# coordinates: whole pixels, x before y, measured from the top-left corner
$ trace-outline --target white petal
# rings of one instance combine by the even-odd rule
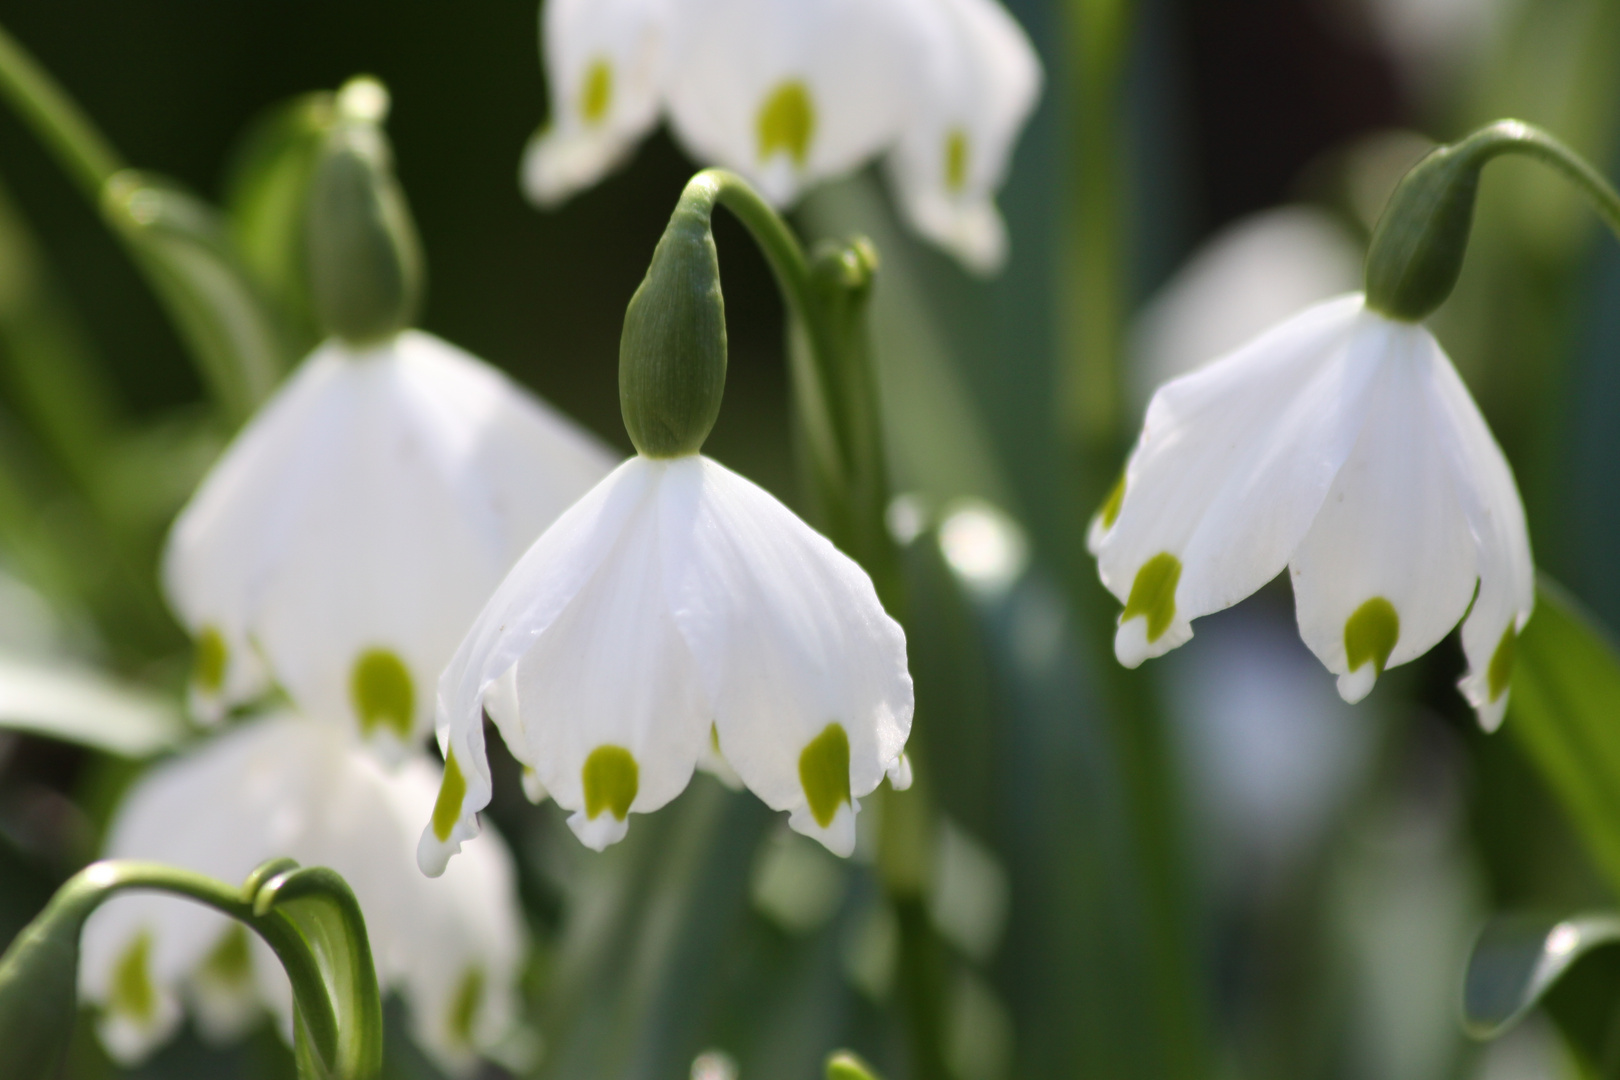
[[[893,791],[907,791],[912,785],[914,777],[909,755],[902,753],[896,761],[887,771],[887,776]]]
[[[272,673],[302,710],[321,718],[352,721],[382,746],[412,745],[432,715],[431,684],[481,603],[525,546],[608,468],[608,458],[596,443],[484,364],[429,335],[409,331],[384,348],[359,356],[331,344],[316,353],[226,453],[177,522],[165,556],[165,583],[183,620],[195,632],[214,626],[255,645]],[[359,710],[355,689],[356,671],[368,655],[407,689],[385,700],[409,703],[408,718]],[[233,643],[232,658],[247,652]]]
[[[1190,620],[1237,603],[1280,572],[1309,527],[1358,434],[1367,409],[1367,387],[1377,372],[1377,335],[1361,332],[1367,316],[1359,294],[1313,306],[1221,360],[1167,384],[1154,395],[1138,445],[1127,466],[1125,494],[1114,526],[1097,539],[1099,571],[1104,584],[1127,605],[1143,568],[1156,559],[1170,560],[1162,581],[1174,581],[1173,607],[1159,607],[1160,623],[1116,638],[1116,651],[1124,664],[1160,654],[1191,637]],[[1144,614],[1127,622],[1147,623]]]
[[[671,126],[686,148],[701,162],[731,167],[754,183],[765,197],[780,206],[792,202],[807,185],[854,168],[883,148],[899,131],[908,107],[915,53],[921,45],[915,20],[899,4],[849,0],[687,0],[672,27],[672,51],[680,59],[671,66],[667,93]]]
[[[109,834],[108,856],[156,859],[236,883],[265,858],[288,855],[305,865],[328,865],[344,876],[362,905],[382,988],[403,990],[416,1019],[419,1040],[450,1069],[470,1064],[472,1049],[493,1045],[509,1022],[524,942],[509,856],[498,841],[486,844],[442,883],[423,879],[411,862],[416,829],[436,798],[438,770],[418,756],[389,771],[340,727],[291,715],[279,715],[241,725],[143,777],[123,804]],[[165,896],[134,894],[116,897],[90,918],[85,935],[80,980],[88,1000],[107,1001],[117,961],[133,925],[151,933],[151,978],[160,988],[189,981],[201,991],[208,987],[204,965],[231,923],[203,908]],[[262,946],[255,944],[252,971],[258,998],[290,1027],[290,994],[280,967]],[[474,968],[483,973],[482,1007],[468,1015],[472,1024],[459,1044],[446,1027],[463,974]]]
[[[626,664],[641,659],[664,673],[673,672],[668,618],[643,596],[646,612],[634,612],[637,596],[617,593],[611,581],[620,566],[644,551],[646,539],[629,538],[636,526],[651,523],[657,485],[667,465],[637,456],[624,463],[581,499],[535,542],[491,597],[440,680],[438,730],[440,747],[453,756],[466,783],[455,823],[442,834],[431,821],[422,836],[419,858],[424,873],[437,874],[465,840],[478,834],[477,812],[490,800],[491,784],[484,748],[483,714],[492,686],[524,658],[512,684],[518,706],[512,708],[498,689],[492,717],[518,761],[537,770],[541,783],[566,810],[583,811],[583,760],[600,744],[585,745],[594,735],[564,731],[571,725],[595,722],[607,701],[623,704],[651,689],[627,685]],[[566,627],[584,635],[575,654],[564,634],[531,661],[527,657],[598,580],[606,582],[590,593],[593,599],[630,606],[629,613],[615,608],[609,619],[628,618],[634,625],[625,629],[653,653],[640,654],[610,640],[619,629],[616,622],[570,621]],[[565,716],[557,708],[556,688],[526,689],[525,681],[560,664],[569,684],[577,682],[567,665],[590,662],[609,665],[591,672],[603,683],[576,687],[580,711]],[[635,809],[645,809],[649,789],[673,798],[670,775],[643,777]],[[709,722],[707,717],[690,737],[692,761]],[[632,730],[592,730],[604,738],[631,738]],[[687,719],[678,713],[665,715],[666,723],[678,726]],[[654,709],[651,698],[635,708]],[[645,715],[630,724],[651,722]],[[591,700],[593,689],[605,696]],[[646,738],[662,737],[648,729]]]
[[[923,75],[914,84],[911,114],[887,163],[902,209],[913,228],[950,251],[977,273],[998,271],[1006,256],[1006,231],[992,198],[1004,179],[1014,141],[1038,98],[1043,77],[1039,60],[1025,32],[996,0],[937,0],[913,6],[928,25],[927,46],[922,52]]]
[[[699,672],[727,760],[751,790],[774,809],[793,811],[789,824],[843,855],[853,850],[855,800],[871,792],[900,757],[911,726],[913,699],[902,629],[884,612],[866,572],[762,489],[707,458],[672,461],[659,493],[667,602]],[[842,731],[843,750],[828,745],[831,760],[847,760],[849,798],[820,808],[833,813],[825,827],[812,814],[801,772],[809,746],[831,736],[832,724]]]
[[[665,6],[661,0],[552,0],[543,6],[543,49],[552,114],[547,126],[535,135],[524,155],[523,174],[525,191],[538,205],[550,206],[592,183],[620,163],[656,122],[665,62]]]
[[[1379,371],[1359,438],[1334,481],[1311,528],[1290,561],[1301,635],[1320,660],[1339,677],[1340,694],[1349,702],[1366,696],[1381,669],[1405,663],[1428,651],[1455,626],[1468,605],[1477,579],[1475,551],[1452,447],[1459,436],[1446,413],[1437,378],[1450,365],[1426,329],[1370,316],[1361,333],[1375,334],[1380,343]],[[1355,658],[1347,656],[1347,648],[1361,646]]]
[[[1514,643],[1532,613],[1535,597],[1535,573],[1523,507],[1511,469],[1469,393],[1449,361],[1442,354],[1435,381],[1457,436],[1451,445],[1467,498],[1465,505],[1477,550],[1479,590],[1460,636],[1470,669],[1458,685],[1486,731],[1499,727],[1508,702]]]

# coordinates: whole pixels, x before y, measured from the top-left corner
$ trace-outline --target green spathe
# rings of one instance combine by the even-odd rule
[[[802,750],[799,765],[799,774],[812,816],[821,828],[828,828],[834,820],[839,806],[851,803],[849,771],[850,751],[847,734],[839,723],[832,722]]]
[[[1374,664],[1374,672],[1381,676],[1399,636],[1400,619],[1392,603],[1383,597],[1374,597],[1361,605],[1346,621],[1344,639],[1349,671],[1354,672],[1370,661]]]
[[[377,116],[347,116],[330,130],[313,173],[306,211],[306,243],[313,307],[323,329],[358,347],[383,342],[412,324],[420,303],[425,273],[419,242],[404,195],[393,173],[391,152]]]
[[[618,821],[624,821],[639,789],[639,768],[633,756],[623,747],[604,745],[596,748],[587,758],[582,771],[586,819],[596,819],[605,809]]]
[[[727,339],[717,254],[710,227],[710,204],[683,197],[658,244],[647,273],[627,309],[620,346],[619,379],[622,418],[638,452],[652,458],[668,458],[698,453],[719,414],[727,366]]]
[[[409,739],[414,719],[414,688],[409,670],[397,654],[390,650],[375,648],[362,653],[352,669],[350,685],[352,703],[358,717],[362,733],[369,737],[379,726],[391,730],[401,739]]]
[[[1144,616],[1147,621],[1147,640],[1154,643],[1168,630],[1174,619],[1176,590],[1183,565],[1177,557],[1167,552],[1162,552],[1150,559],[1139,569],[1119,620],[1122,624],[1137,616]]]

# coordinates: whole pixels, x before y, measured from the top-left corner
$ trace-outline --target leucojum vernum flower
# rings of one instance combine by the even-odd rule
[[[1455,369],[1421,320],[1450,293],[1467,234],[1412,193],[1456,180],[1443,170],[1480,166],[1446,149],[1410,174],[1385,213],[1368,258],[1368,290],[1310,307],[1229,354],[1160,387],[1149,405],[1141,437],[1112,496],[1093,521],[1089,538],[1103,582],[1123,604],[1114,645],[1118,660],[1131,668],[1190,639],[1193,619],[1237,603],[1288,567],[1301,635],[1352,703],[1365,697],[1383,671],[1426,653],[1459,623],[1469,669],[1458,685],[1487,731],[1498,727],[1507,707],[1516,640],[1534,608],[1535,578],[1524,509],[1509,465]]]
[[[1043,72],[1025,32],[996,0],[552,0],[543,6],[543,45],[552,116],[530,144],[522,170],[527,193],[541,205],[555,204],[617,166],[665,114],[678,141],[700,162],[733,169],[779,206],[792,203],[807,188],[883,154],[902,211],[915,230],[980,272],[994,271],[1006,258],[1006,231],[994,201],[1019,131],[1038,97]]]
[[[597,442],[484,363],[433,336],[405,328],[415,301],[405,268],[413,251],[408,234],[369,244],[342,239],[341,224],[322,219],[322,199],[359,175],[361,193],[400,201],[393,222],[409,226],[373,120],[350,116],[333,131],[309,192],[311,228],[338,238],[323,278],[320,246],[311,235],[315,299],[331,335],[230,444],[172,528],[162,576],[170,602],[198,644],[192,698],[207,719],[279,687],[288,704],[234,726],[138,780],[114,818],[105,853],[111,857],[156,859],[234,881],[262,860],[282,856],[334,868],[348,880],[364,907],[382,990],[402,992],[418,1042],[446,1069],[463,1074],[509,1033],[526,940],[508,851],[497,838],[442,882],[428,882],[414,869],[414,832],[432,808],[442,772],[424,748],[433,681],[481,604],[516,558],[567,506],[608,472],[612,458]],[[205,1036],[233,1038],[268,1006],[291,1038],[290,996],[281,967],[230,922],[154,897],[120,897],[95,914],[88,926],[80,978],[87,998],[103,1006],[100,1037],[120,1061],[137,1062],[173,1033],[187,1002]],[[381,87],[359,80],[339,97],[375,98]]]
[[[582,842],[599,850],[625,836],[629,813],[654,811],[683,791],[696,767],[729,771],[773,809],[789,811],[789,825],[844,856],[854,851],[857,802],[889,775],[899,786],[909,782],[903,751],[912,720],[913,696],[903,631],[882,607],[870,577],[853,561],[758,486],[698,453],[718,411],[725,370],[724,324],[712,238],[678,210],[627,313],[620,362],[621,409],[638,454],[611,473],[539,538],[488,602],[441,679],[437,732],[446,759],[445,782],[417,853],[422,870],[434,876],[479,828],[477,813],[492,797],[482,721],[486,711],[528,776],[531,797],[549,792]]]

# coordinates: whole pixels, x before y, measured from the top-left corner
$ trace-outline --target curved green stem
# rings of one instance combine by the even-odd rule
[[[1469,237],[1480,174],[1485,164],[1503,154],[1522,154],[1555,168],[1587,195],[1606,224],[1620,239],[1620,195],[1604,176],[1570,148],[1544,130],[1522,121],[1507,119],[1487,125],[1454,144],[1438,148],[1409,171],[1390,198],[1374,232],[1366,260],[1366,292],[1368,306],[1394,318],[1417,322],[1433,312],[1450,294],[1458,278]]]
[[[0,92],[52,150],[65,168],[93,201],[98,200],[104,181],[124,167],[111,145],[91,123],[73,100],[4,28],[0,26]]]

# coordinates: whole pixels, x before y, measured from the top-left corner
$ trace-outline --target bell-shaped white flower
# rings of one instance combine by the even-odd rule
[[[288,713],[250,721],[144,776],[123,803],[108,835],[107,857],[155,859],[235,883],[265,859],[282,856],[335,869],[348,881],[363,909],[381,988],[401,993],[411,1013],[413,1036],[445,1069],[463,1073],[508,1033],[517,1009],[516,989],[526,945],[510,855],[499,838],[481,845],[439,882],[424,879],[412,864],[416,832],[433,805],[441,771],[423,754],[414,754],[397,769],[384,769],[347,729]],[[188,1004],[203,1034],[222,1040],[238,1036],[268,1009],[291,1031],[291,990],[275,957],[257,938],[220,914],[168,895],[128,894],[113,899],[93,915],[84,932],[80,982],[85,998],[101,1008],[99,1031],[108,1050],[123,1063],[138,1061],[167,1039]]]
[[[611,458],[594,439],[487,365],[429,334],[409,330],[363,353],[334,340],[314,353],[231,445],[176,521],[165,555],[163,579],[171,603],[199,642],[194,695],[215,712],[277,681],[304,712],[323,718],[349,718],[372,743],[396,751],[425,734],[432,717],[431,686],[482,603],[534,537],[611,468]]]
[[[663,68],[667,58],[665,9],[667,0],[551,0],[543,6],[542,45],[551,106],[551,122],[532,139],[524,157],[523,176],[526,191],[539,205],[549,206],[595,181],[618,164],[657,122],[663,87]]]
[[[584,843],[598,850],[624,836],[629,812],[652,812],[682,792],[699,762],[721,756],[746,786],[774,809],[790,811],[790,825],[845,856],[854,849],[857,803],[892,769],[899,778],[914,704],[902,629],[884,611],[865,572],[766,492],[709,459],[692,454],[662,460],[638,456],[620,466],[542,535],[488,602],[440,682],[438,735],[447,757],[446,781],[417,853],[423,871],[437,875],[460,844],[478,833],[477,812],[491,797],[482,721],[486,708],[513,754],[571,816],[568,822]]]
[[[1375,314],[1357,293],[1310,307],[1241,348],[1157,391],[1120,486],[1094,521],[1089,539],[1104,583],[1124,604],[1114,645],[1120,662],[1132,667],[1189,639],[1192,619],[1234,605],[1289,566],[1302,638],[1338,679],[1340,694],[1351,702],[1363,697],[1386,668],[1412,660],[1434,646],[1460,619],[1469,672],[1459,685],[1488,730],[1499,724],[1506,706],[1515,640],[1533,608],[1534,574],[1524,512],[1509,466],[1450,361],[1426,328]]]
[[[1000,269],[1007,255],[1006,229],[993,197],[1003,182],[1014,141],[1039,96],[1043,70],[1025,31],[996,0],[934,0],[925,6],[936,16],[931,48],[922,53],[923,77],[913,86],[914,106],[887,163],[899,204],[914,229],[958,257],[966,266],[986,274]]]

